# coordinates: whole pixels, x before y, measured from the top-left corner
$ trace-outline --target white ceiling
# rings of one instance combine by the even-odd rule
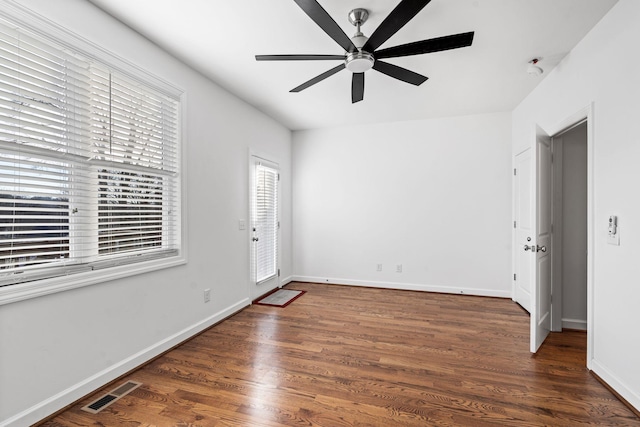
[[[345,70],[299,93],[289,93],[290,89],[337,65],[340,61],[318,61],[256,62],[255,54],[342,54],[343,50],[327,35],[291,0],[89,0],[111,14],[228,90],[293,130],[473,114],[510,111],[534,88],[613,6],[617,0],[433,0],[411,21],[387,41],[381,48],[463,32],[476,31],[472,47],[423,55],[391,59],[387,61],[430,77],[418,88],[371,70],[366,73],[364,101],[351,104],[351,73]],[[356,30],[347,20],[347,14],[352,8],[362,7],[369,10],[370,18],[361,29],[368,37],[397,4],[399,0],[318,0],[350,38]],[[526,73],[527,62],[534,57],[542,57],[541,66],[545,71],[539,78]]]

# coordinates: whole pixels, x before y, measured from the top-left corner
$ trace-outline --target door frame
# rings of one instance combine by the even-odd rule
[[[594,137],[594,123],[593,114],[594,106],[592,102],[590,104],[556,124],[546,129],[537,123],[533,126],[539,126],[545,130],[552,138],[562,133],[576,125],[582,122],[586,122],[587,130],[587,355],[586,360],[588,369],[592,368],[594,336],[594,325],[593,321],[594,305],[594,238],[595,234],[594,221],[594,154],[595,150]],[[552,280],[552,293],[561,292],[561,285]],[[534,288],[531,292],[538,292],[538,283],[532,283]]]
[[[552,292],[553,298],[551,314],[551,332],[562,332],[562,325],[563,285],[560,281],[562,280],[563,246],[563,222],[564,216],[562,200],[564,196],[563,181],[564,144],[558,142],[555,135],[552,139],[552,154],[553,158],[552,171],[552,221],[553,227],[551,239],[552,243]]]

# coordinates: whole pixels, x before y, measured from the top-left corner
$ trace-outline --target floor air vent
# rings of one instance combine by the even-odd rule
[[[85,406],[81,408],[82,410],[90,413],[97,414],[105,408],[116,401],[132,391],[143,384],[138,382],[133,381],[129,381],[122,385],[102,396],[96,400]]]

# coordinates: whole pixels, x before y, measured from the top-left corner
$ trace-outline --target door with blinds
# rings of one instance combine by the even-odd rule
[[[252,263],[252,281],[257,285],[252,291],[252,297],[257,297],[279,285],[279,272],[278,255],[279,233],[279,172],[278,165],[258,157],[252,156],[251,227]]]

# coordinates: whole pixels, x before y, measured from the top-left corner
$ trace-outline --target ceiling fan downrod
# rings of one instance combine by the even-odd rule
[[[369,15],[368,10],[361,8],[357,8],[350,11],[348,15],[349,22],[357,28],[357,31],[356,35],[361,35],[360,28],[366,21]]]
[[[368,37],[365,37],[361,31],[361,27],[366,21],[369,15],[368,10],[362,8],[358,8],[350,11],[348,15],[348,19],[350,23],[356,27],[356,32],[351,40],[360,51],[368,39]]]

